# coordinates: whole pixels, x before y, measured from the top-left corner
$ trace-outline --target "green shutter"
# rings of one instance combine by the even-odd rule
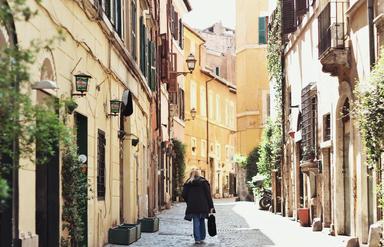
[[[145,30],[144,23],[144,19],[141,15],[140,20],[140,68],[142,72],[144,75],[145,77],[145,69],[146,71],[145,64]]]
[[[259,37],[258,35],[259,40],[259,44],[266,44],[266,17],[260,17],[258,18],[259,24],[258,22],[259,31],[258,29]]]
[[[150,67],[149,58],[149,53],[150,55],[149,48],[149,42],[148,37],[147,30],[144,26],[144,33],[145,49],[145,53],[144,62],[145,70],[144,75],[147,79],[147,82],[149,79],[149,65]]]

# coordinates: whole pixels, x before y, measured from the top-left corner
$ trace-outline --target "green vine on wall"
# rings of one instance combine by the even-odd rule
[[[264,128],[261,143],[259,149],[259,154],[260,156],[257,163],[258,173],[250,182],[254,181],[258,175],[265,177],[263,185],[268,187],[271,186],[271,175],[272,171],[280,166],[282,147],[282,127],[281,118],[283,113],[282,104],[282,97],[283,93],[282,82],[282,65],[281,61],[283,44],[281,38],[281,6],[280,1],[278,1],[276,10],[275,10],[271,20],[268,36],[267,57],[267,67],[273,87],[274,95],[273,101],[275,106],[276,118],[270,119],[267,122]]]
[[[172,142],[173,146],[174,156],[173,160],[174,162],[176,172],[175,176],[176,186],[176,196],[180,196],[183,187],[185,176],[185,171],[186,167],[185,160],[185,145],[181,142],[173,138]]]
[[[86,169],[84,167],[78,160],[77,147],[70,138],[65,144],[64,142],[62,164],[62,184],[63,210],[62,215],[63,225],[63,229],[68,233],[70,237],[62,236],[62,246],[87,246],[87,213],[88,191],[88,182]]]
[[[382,49],[381,55],[378,61],[367,80],[358,82],[357,86],[355,90],[356,100],[354,106],[354,115],[359,125],[359,129],[362,137],[368,164],[374,169],[380,162],[381,156],[384,151],[384,133],[383,129],[384,123],[384,49]],[[382,207],[384,206],[384,187],[381,182],[378,187],[379,200]]]

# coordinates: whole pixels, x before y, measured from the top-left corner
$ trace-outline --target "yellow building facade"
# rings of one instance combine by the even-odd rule
[[[259,145],[261,138],[263,127],[269,115],[269,78],[267,70],[267,46],[268,0],[255,1],[253,0],[238,0],[236,3],[236,72],[237,98],[237,135],[238,139],[237,146],[238,154],[246,156],[251,150]]]
[[[236,151],[236,86],[229,82],[215,75],[204,67],[205,61],[204,39],[197,33],[189,27],[184,27],[185,55],[193,54],[197,60],[196,67],[192,74],[187,75],[185,81],[185,128],[184,143],[186,146],[186,179],[192,168],[199,169],[202,175],[208,179],[211,185],[212,194],[221,197],[235,194],[236,189],[234,184],[235,170],[233,156]],[[194,110],[196,115],[192,117]]]
[[[19,47],[29,47],[31,41],[53,39],[61,29],[64,41],[53,44],[51,48],[42,50],[37,56],[36,61],[31,69],[31,77],[33,81],[50,80],[56,83],[59,89],[55,90],[30,90],[33,102],[40,104],[45,97],[55,99],[72,98],[78,105],[74,113],[67,116],[66,124],[73,129],[78,142],[80,138],[84,145],[78,147],[87,158],[86,164],[89,187],[88,192],[87,219],[87,246],[104,246],[108,240],[108,229],[123,222],[136,223],[138,218],[146,217],[152,209],[148,207],[148,187],[155,185],[148,175],[152,165],[150,161],[151,125],[150,103],[153,93],[150,87],[149,77],[140,70],[141,59],[140,44],[140,30],[146,30],[147,37],[151,37],[150,29],[155,23],[152,19],[143,17],[153,3],[148,1],[117,1],[109,1],[110,5],[97,5],[97,1],[27,1],[28,6],[38,13],[27,22],[16,20],[15,25]],[[62,219],[63,208],[62,187],[66,181],[62,181],[62,153],[59,153],[50,177],[39,172],[35,165],[29,160],[21,160],[18,175],[19,182],[17,199],[18,208],[15,213],[18,221],[14,226],[13,239],[20,239],[22,246],[59,246],[61,239],[67,237],[68,233],[62,230],[64,223]],[[125,117],[110,115],[110,100],[115,99],[122,100],[123,93],[128,91],[132,97],[133,114]],[[71,94],[76,93],[74,75],[78,73],[84,73],[92,77],[89,81],[88,91],[83,97]],[[41,202],[39,195],[46,188],[50,201]],[[0,40],[9,41],[4,28],[0,28]],[[40,180],[47,180],[48,187],[40,187]],[[0,225],[0,228],[8,227],[13,229],[11,225]],[[47,218],[38,216],[47,213]]]

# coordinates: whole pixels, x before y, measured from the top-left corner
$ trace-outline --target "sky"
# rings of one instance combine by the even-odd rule
[[[236,0],[189,0],[192,7],[192,11],[185,15],[183,19],[187,24],[194,28],[203,29],[217,22],[221,21],[226,27],[230,28],[235,29],[235,19],[236,13],[235,4]]]

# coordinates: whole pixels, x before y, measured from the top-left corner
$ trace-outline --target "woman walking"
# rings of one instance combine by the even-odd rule
[[[193,231],[195,242],[195,244],[202,244],[206,236],[205,219],[208,217],[209,213],[215,213],[215,211],[211,195],[209,182],[203,177],[201,177],[198,170],[192,170],[189,178],[184,185],[183,190],[182,196],[187,204],[185,219],[189,221],[193,220]]]

